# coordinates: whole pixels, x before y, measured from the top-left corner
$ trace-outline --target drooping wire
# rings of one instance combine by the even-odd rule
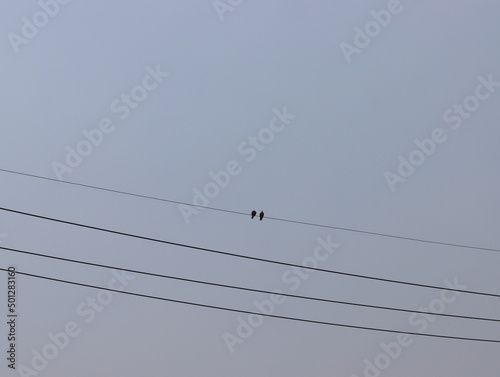
[[[0,210],[27,216],[74,226],[100,231],[112,234],[164,244],[186,248],[210,253],[239,258],[261,262],[299,268],[309,270],[352,277],[397,284],[427,288],[432,289],[446,290],[484,296],[496,297],[500,297],[500,294],[482,292],[438,286],[397,280],[370,276],[324,269],[316,267],[305,266],[291,263],[239,254],[191,245],[153,238],[104,228],[44,216],[0,207]]]
[[[18,271],[14,273],[30,277],[48,280],[61,283],[107,291],[133,296],[187,305],[219,310],[259,316],[292,321],[309,323],[314,324],[340,327],[363,330],[392,333],[397,333],[417,336],[438,338],[458,340],[494,343],[500,343],[500,340],[479,338],[453,336],[445,335],[423,333],[379,328],[338,323],[300,318],[263,313],[231,308],[212,305],[168,298],[126,291],[87,284],[61,279],[39,275]],[[9,270],[4,268],[0,268],[1,271],[9,272]]]
[[[425,243],[438,245],[487,251],[500,252],[500,249],[461,244],[430,240],[413,237],[409,237],[390,234],[379,232],[369,231],[345,227],[335,226],[310,222],[269,216],[265,219],[277,221],[304,225],[331,229],[362,234],[408,241]],[[48,177],[5,169],[0,168],[0,171],[49,181],[99,190],[124,195],[137,197],[152,200],[193,207],[198,208],[229,213],[246,216],[250,216],[246,212],[224,209],[215,207],[198,205],[191,203],[167,199],[151,196],[133,193],[120,190],[105,188],[97,186],[74,182],[60,180]]]
[[[276,292],[258,289],[225,284],[216,283],[193,279],[179,277],[126,268],[95,263],[73,259],[38,253],[0,246],[0,249],[16,253],[62,261],[108,269],[118,270],[126,272],[155,277],[181,281],[205,285],[258,293],[263,293],[272,295],[277,294]],[[463,319],[500,322],[500,319],[450,314],[408,309],[358,303],[336,300],[314,297],[289,294],[280,292],[279,295],[285,297],[330,303],[340,304],[344,305],[403,312],[433,315],[447,317]]]

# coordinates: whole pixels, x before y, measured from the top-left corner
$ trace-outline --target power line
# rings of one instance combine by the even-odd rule
[[[15,210],[0,207],[0,210],[46,220],[65,224],[114,234],[154,242],[176,246],[201,251],[222,255],[256,261],[304,269],[353,277],[392,283],[426,288],[452,291],[492,297],[500,297],[500,294],[489,293],[444,287],[396,280],[376,277],[365,275],[350,273],[305,266],[296,264],[268,259],[232,253],[213,249],[173,242],[134,234],[83,224],[68,221],[44,216]]]
[[[118,270],[149,276],[200,284],[205,285],[220,287],[251,292],[262,293],[273,295],[278,293],[270,291],[232,285],[216,283],[192,279],[178,277],[125,268],[77,260],[32,252],[0,246],[0,249],[17,253],[57,260],[102,268]],[[362,307],[403,312],[425,314],[447,317],[464,319],[500,322],[500,319],[489,318],[468,316],[452,314],[438,313],[423,311],[366,304],[320,298],[283,293],[279,293],[280,296],[315,301]]]
[[[54,182],[77,186],[119,194],[147,199],[164,202],[183,205],[200,208],[211,210],[224,212],[248,216],[247,213],[213,207],[196,205],[191,203],[166,199],[157,197],[133,193],[128,192],[114,189],[105,188],[97,186],[68,181],[58,180],[58,179],[42,176],[20,172],[4,169],[0,168],[0,171],[35,178]]]
[[[107,291],[134,296],[194,306],[233,312],[252,315],[259,315],[265,317],[316,324],[356,329],[383,332],[413,335],[419,336],[439,338],[459,340],[495,343],[500,343],[500,340],[477,338],[463,337],[422,333],[378,328],[337,323],[300,318],[275,315],[230,308],[187,301],[179,300],[156,296],[124,291],[110,288],[81,283],[39,275],[16,271],[16,274],[68,284]],[[8,272],[8,269],[0,268],[1,271]]]
[[[266,216],[266,219],[277,221],[304,225],[332,229],[343,231],[382,237],[432,244],[462,248],[472,249],[486,251],[500,252],[500,249],[481,247],[477,246],[437,241],[396,235],[378,232],[368,231],[358,229],[328,225],[310,222],[282,218]],[[250,214],[244,212],[231,210],[214,207],[197,205],[196,204],[172,200],[151,196],[139,194],[113,189],[105,188],[97,186],[68,181],[64,181],[53,178],[31,174],[4,169],[0,169],[0,171],[50,181],[88,188],[142,198],[199,208],[247,216]]]

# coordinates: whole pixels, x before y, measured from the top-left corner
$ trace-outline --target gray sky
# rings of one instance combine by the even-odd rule
[[[499,249],[499,152],[500,52],[498,48],[500,5],[495,0],[389,1],[114,1],[0,3],[2,41],[0,45],[2,134],[0,145],[0,168],[184,202],[192,203],[196,190],[208,192],[208,206],[244,212],[264,210],[268,216],[458,244]],[[17,370],[12,372],[2,358],[2,375],[23,375],[21,365],[41,376],[312,376],[491,376],[499,370],[498,344],[412,336],[406,345],[394,346],[398,334],[367,331],[263,318],[245,339],[238,334],[249,315],[201,308],[114,293],[110,296],[98,291],[18,275]],[[207,210],[185,215],[186,207],[0,172],[2,191],[0,206],[150,237],[297,264],[313,257],[320,268],[441,286],[456,281],[470,290],[499,293],[499,253],[385,238],[354,233]],[[446,292],[439,291],[312,272],[298,274],[288,267],[232,258],[54,223],[0,211],[1,246],[170,275],[295,294],[417,310],[431,306],[452,314],[500,318],[499,299]],[[500,324],[489,322],[416,315],[288,298],[274,305],[273,314],[361,326],[500,340]],[[123,289],[127,291],[252,311],[268,299],[269,295],[223,289],[136,275]],[[0,266],[15,265],[21,271],[102,286],[117,278],[112,271],[1,251]],[[54,350],[53,334],[59,333],[75,323],[75,334],[50,361],[33,364],[34,353]],[[6,273],[0,281],[2,322],[6,322]],[[87,299],[112,300],[91,310]],[[328,253],[318,238],[338,245]],[[7,349],[7,331],[2,329],[1,349]],[[241,341],[228,344],[228,333]],[[217,185],[215,174],[228,180]]]

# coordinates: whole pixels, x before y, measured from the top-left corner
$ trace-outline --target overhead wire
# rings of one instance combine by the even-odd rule
[[[129,233],[109,229],[95,226],[68,221],[21,211],[0,207],[0,210],[27,216],[79,227],[108,233],[123,236],[164,244],[186,248],[194,250],[227,256],[267,263],[291,267],[295,267],[308,270],[359,278],[390,283],[433,289],[446,290],[484,296],[496,297],[500,297],[500,294],[490,293],[447,287],[418,283],[397,280],[344,272],[325,269],[269,259],[233,253],[225,251],[190,245]]]
[[[434,289],[443,289],[465,293],[488,296],[499,297],[497,294],[465,290],[387,279],[310,267],[283,262],[248,256],[188,245],[102,228],[67,221],[4,208],[0,208],[2,210],[43,219],[121,235],[203,251],[211,252],[236,257],[306,269],[349,276]],[[97,289],[102,289],[119,293],[184,304],[248,314],[261,315],[274,318],[359,329],[443,338],[474,341],[493,342],[500,343],[500,340],[472,338],[410,332],[342,324],[266,314],[184,301],[122,291],[59,279],[16,271],[22,275],[64,283]],[[170,276],[82,261],[30,252],[0,246],[0,249],[59,260],[105,268],[109,268],[134,273],[196,283],[261,293],[275,294],[275,292],[250,288]],[[313,297],[279,293],[283,296],[295,298],[379,309],[435,315],[457,318],[499,322],[499,319],[459,315],[451,314],[426,312],[407,309],[357,303]],[[271,217],[267,216],[268,219],[354,232],[413,241],[432,243],[442,245],[492,251],[500,251],[496,249],[487,248],[419,239],[353,229]],[[246,213],[205,206],[199,206],[193,204],[99,187],[77,183],[58,180],[46,177],[12,171],[0,168],[0,171],[23,175],[90,188],[150,199],[237,214],[246,215]]]
[[[335,226],[310,222],[269,216],[266,216],[266,219],[271,220],[317,227],[325,228],[374,236],[383,237],[408,241],[425,243],[446,246],[496,252],[500,252],[500,249],[446,242],[425,239],[413,237],[402,236],[379,232],[369,231],[345,227]],[[208,206],[203,206],[190,203],[134,193],[92,185],[68,181],[60,180],[53,178],[32,174],[0,168],[0,171],[49,181],[61,183],[104,191],[153,200],[188,206],[192,207],[241,215],[248,216],[248,213],[244,212],[231,210]]]
[[[239,313],[266,317],[285,320],[340,327],[363,330],[391,333],[405,334],[418,336],[458,340],[469,341],[493,343],[500,343],[500,340],[479,338],[453,336],[449,335],[432,334],[417,332],[404,331],[364,326],[353,325],[301,318],[277,315],[231,308],[188,301],[174,299],[138,293],[87,284],[61,279],[18,271],[14,273],[30,277],[48,280],[56,282],[95,289],[103,290],[122,294],[150,299],[164,301],[181,304],[206,308]],[[8,269],[0,268],[1,271],[10,272]]]
[[[460,315],[454,314],[438,313],[427,311],[398,308],[384,306],[350,302],[323,298],[289,294],[282,292],[278,293],[271,291],[225,284],[204,281],[161,274],[115,266],[95,263],[73,259],[38,253],[0,246],[0,249],[16,253],[56,260],[102,268],[116,270],[148,276],[194,283],[204,285],[220,287],[237,290],[274,295],[276,294],[281,296],[299,299],[346,305],[351,306],[364,307],[376,309],[394,311],[432,315],[462,319],[500,322],[500,319]]]

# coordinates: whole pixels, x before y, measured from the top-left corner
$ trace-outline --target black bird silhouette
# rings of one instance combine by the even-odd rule
[[[259,217],[260,215],[260,222],[264,217],[264,213],[265,212],[261,211]]]
[[[251,213],[251,218],[253,219],[256,215],[257,213],[254,209]]]

